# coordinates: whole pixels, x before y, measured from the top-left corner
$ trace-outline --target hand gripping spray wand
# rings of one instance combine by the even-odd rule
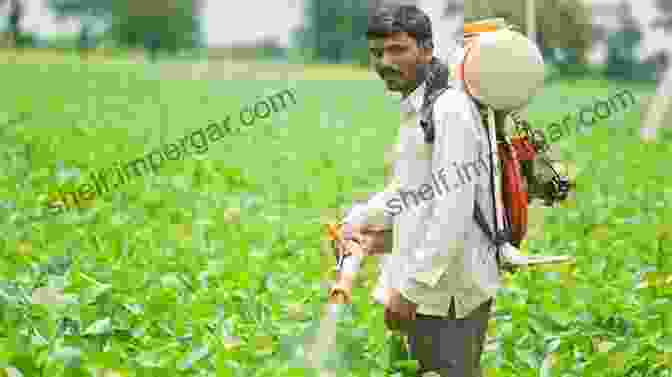
[[[352,289],[363,264],[365,257],[374,254],[387,253],[391,250],[368,250],[356,240],[348,236],[349,230],[342,221],[327,224],[326,232],[332,250],[336,258],[336,264],[335,268],[336,276],[336,281],[329,291],[329,296],[328,300],[331,311],[340,311],[340,304],[351,304],[352,298]],[[357,200],[351,208],[345,212],[346,218],[350,218],[354,223],[359,224],[364,217],[360,218],[360,216],[367,212],[368,206],[376,207],[382,203],[380,198],[375,199],[370,198],[365,201]],[[383,226],[377,226],[371,225],[367,228],[373,232],[387,232]]]
[[[357,241],[350,240],[350,248],[338,247],[339,243],[343,244],[343,224],[339,223],[332,223],[327,226],[327,235],[336,256],[336,281],[329,291],[328,298],[328,315],[332,317],[326,323],[332,326],[336,316],[343,312],[344,304],[352,304],[352,290],[362,266],[365,257],[372,254],[361,248]],[[404,338],[400,333],[394,332],[388,336],[388,340],[390,352],[390,363],[396,372],[401,368],[406,368],[410,371],[415,371],[418,366],[413,360],[409,360],[409,356],[406,343]],[[382,303],[387,302],[387,297],[382,297]],[[405,366],[400,367],[399,361]],[[332,332],[336,329],[331,329]]]
[[[352,240],[350,242],[351,247],[347,249],[338,248],[337,243],[342,242],[342,224],[328,224],[328,234],[332,247],[336,254],[336,283],[330,288],[328,301],[331,306],[339,304],[351,304],[353,286],[361,267],[365,254],[356,241]]]
[[[346,305],[352,304],[352,290],[363,261],[364,253],[355,240],[351,242],[347,250],[337,245],[342,239],[341,232],[342,224],[328,224],[327,229],[327,234],[337,258],[336,273],[337,279],[335,284],[330,288],[329,293],[327,309],[320,321],[316,339],[314,343],[306,347],[306,361],[313,368],[319,371],[320,377],[332,377],[334,372],[322,369],[323,356],[332,354],[336,343],[337,323],[346,309]]]

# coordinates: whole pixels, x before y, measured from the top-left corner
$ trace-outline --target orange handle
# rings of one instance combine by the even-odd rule
[[[498,30],[498,26],[493,24],[481,23],[471,23],[469,24],[465,24],[464,27],[464,31],[463,29],[464,34],[471,34],[489,32],[493,32]]]
[[[342,271],[337,274],[337,283],[329,290],[329,303],[334,304],[351,304],[352,291],[355,279],[356,271],[346,272]],[[341,233],[342,224],[331,223],[327,225],[327,237],[333,242],[341,239],[342,234]],[[350,254],[350,252],[346,250],[346,254]],[[358,251],[357,255],[362,258]]]
[[[327,232],[328,238],[332,241],[334,241],[340,239],[340,234],[341,224],[331,223],[327,225]]]

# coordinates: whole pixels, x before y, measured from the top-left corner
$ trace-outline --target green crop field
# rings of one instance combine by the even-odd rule
[[[348,73],[343,68],[313,67],[310,72],[272,79],[272,75],[234,74],[224,62],[196,70],[188,62],[149,64],[119,61],[83,64],[75,57],[22,57],[0,70],[0,169],[0,270],[0,364],[6,374],[30,377],[85,376],[106,377],[156,376],[287,377],[312,376],[305,363],[305,343],[313,337],[326,300],[325,279],[332,260],[324,253],[323,226],[336,209],[348,206],[356,196],[383,188],[386,150],[393,141],[399,121],[394,98],[383,96],[382,84],[365,73]],[[575,255],[576,267],[524,271],[505,279],[489,334],[495,345],[484,357],[488,377],[586,376],[607,377],[672,377],[672,178],[668,170],[672,155],[672,133],[665,131],[656,145],[639,143],[640,108],[636,104],[587,129],[556,141],[563,158],[576,167],[577,196],[564,207],[532,211],[528,253]],[[290,88],[297,102],[211,144],[206,152],[165,163],[155,176],[148,174],[83,204],[84,208],[30,222],[27,218],[43,216],[56,191],[86,182],[91,172],[130,161],[231,115],[231,125],[240,125],[240,110]],[[341,376],[390,376],[382,309],[368,299],[374,276],[370,272],[354,297],[353,312],[339,324],[336,348],[327,356]],[[549,85],[528,109],[535,127],[543,127],[597,100],[604,100],[627,87],[642,102],[656,88],[590,80]],[[23,112],[25,120],[11,124]]]

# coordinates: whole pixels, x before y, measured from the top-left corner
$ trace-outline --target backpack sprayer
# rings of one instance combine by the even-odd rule
[[[517,152],[517,157],[520,162],[522,175],[525,179],[530,201],[535,198],[543,200],[545,206],[551,206],[566,199],[573,185],[568,177],[559,173],[548,156],[550,148],[544,137],[533,131],[528,121],[522,119],[517,110],[527,105],[544,82],[544,69],[543,58],[534,43],[517,31],[517,25],[508,25],[502,17],[464,25],[465,55],[460,69],[456,70],[457,78],[465,83],[467,92],[479,102],[486,104],[496,110],[507,112],[516,127],[508,141]],[[503,121],[496,125],[497,140],[507,139]]]
[[[498,260],[503,268],[512,272],[517,266],[539,264],[573,262],[573,258],[566,256],[525,256],[518,250],[527,233],[528,203],[535,198],[543,199],[545,205],[552,205],[567,198],[571,185],[568,177],[560,175],[548,158],[548,145],[533,132],[528,122],[521,119],[518,110],[528,105],[541,88],[545,78],[545,68],[542,55],[535,43],[516,30],[517,26],[507,24],[502,17],[468,24],[464,28],[464,49],[462,59],[454,66],[455,78],[463,84],[463,88],[477,103],[490,137],[491,151],[497,150],[501,163],[501,179],[492,179],[495,190],[492,194],[494,200],[495,192],[501,193],[502,205],[495,205],[493,211],[497,220],[494,229],[488,230],[482,219],[475,219],[498,247]],[[506,128],[506,115],[511,118],[516,126],[512,136],[508,135]],[[492,167],[497,166],[494,157],[491,152]]]

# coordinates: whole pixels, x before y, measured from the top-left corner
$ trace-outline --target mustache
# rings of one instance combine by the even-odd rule
[[[380,69],[379,68],[378,73],[381,77],[385,77],[393,75],[398,75],[401,73],[398,71],[390,68],[386,68],[384,69]]]

